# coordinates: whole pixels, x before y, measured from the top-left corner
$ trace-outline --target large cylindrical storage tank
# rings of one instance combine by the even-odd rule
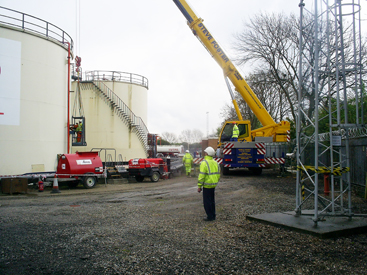
[[[134,158],[143,158],[147,157],[146,145],[139,136],[139,131],[133,127],[140,127],[140,135],[146,140],[147,130],[146,126],[147,116],[147,103],[148,81],[145,77],[136,74],[120,72],[104,71],[92,71],[87,72],[80,83],[75,80],[72,84],[72,91],[71,106],[75,106],[75,97],[79,91],[85,118],[85,130],[86,146],[72,146],[72,152],[81,151],[88,151],[94,148],[111,148],[106,154],[111,154],[112,161],[119,161],[119,154],[124,162]],[[134,117],[134,123],[131,119],[126,119],[126,115],[130,117]],[[79,114],[72,110],[72,114],[77,117]],[[103,152],[100,157],[105,161]]]
[[[1,8],[0,13],[6,12],[9,17],[20,18],[20,21],[15,21],[8,25],[6,23],[0,24],[0,143],[0,175],[14,175],[34,172],[55,171],[57,163],[57,154],[66,153],[67,147],[67,134],[66,127],[67,123],[68,59],[68,44],[72,45],[72,41],[66,33],[49,23],[39,19],[11,10]],[[19,27],[13,24],[14,22],[19,22]],[[37,30],[31,29],[37,24]],[[27,21],[32,21],[33,25]]]

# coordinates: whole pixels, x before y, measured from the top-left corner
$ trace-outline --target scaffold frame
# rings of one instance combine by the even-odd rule
[[[296,215],[313,215],[312,219],[315,225],[327,216],[344,216],[352,218],[353,214],[352,210],[351,193],[349,140],[353,136],[367,134],[363,119],[363,77],[361,26],[361,9],[360,0],[300,0],[299,65],[298,71],[299,79],[297,129],[297,157],[296,196]],[[349,113],[347,102],[352,97],[355,101],[355,121],[350,122],[348,118]],[[321,132],[320,126],[328,124],[328,132]]]

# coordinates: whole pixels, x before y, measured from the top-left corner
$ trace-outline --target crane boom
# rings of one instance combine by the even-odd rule
[[[203,23],[203,19],[197,17],[194,12],[185,0],[172,0],[180,10],[188,22],[188,24],[194,34],[202,43],[223,70],[224,76],[230,79],[236,90],[242,97],[259,120],[263,127],[252,131],[252,136],[273,136],[274,141],[287,141],[285,136],[290,127],[289,122],[285,121],[278,123],[276,123],[255,94],[225,53],[223,49],[208,30]],[[242,116],[238,118],[242,121]],[[235,112],[239,113],[237,108]],[[235,107],[238,105],[234,103]]]

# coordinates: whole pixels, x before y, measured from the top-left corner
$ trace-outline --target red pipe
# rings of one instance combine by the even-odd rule
[[[69,155],[70,151],[70,137],[69,133],[70,125],[70,89],[70,44],[68,41],[68,92],[67,90],[68,94],[67,99],[68,100],[67,105],[68,105],[67,110],[67,152]]]
[[[326,174],[325,172],[324,177],[324,195],[328,196],[330,193],[330,174]]]

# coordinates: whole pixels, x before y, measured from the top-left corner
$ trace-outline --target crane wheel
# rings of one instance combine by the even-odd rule
[[[222,167],[223,175],[229,175],[229,167]]]

